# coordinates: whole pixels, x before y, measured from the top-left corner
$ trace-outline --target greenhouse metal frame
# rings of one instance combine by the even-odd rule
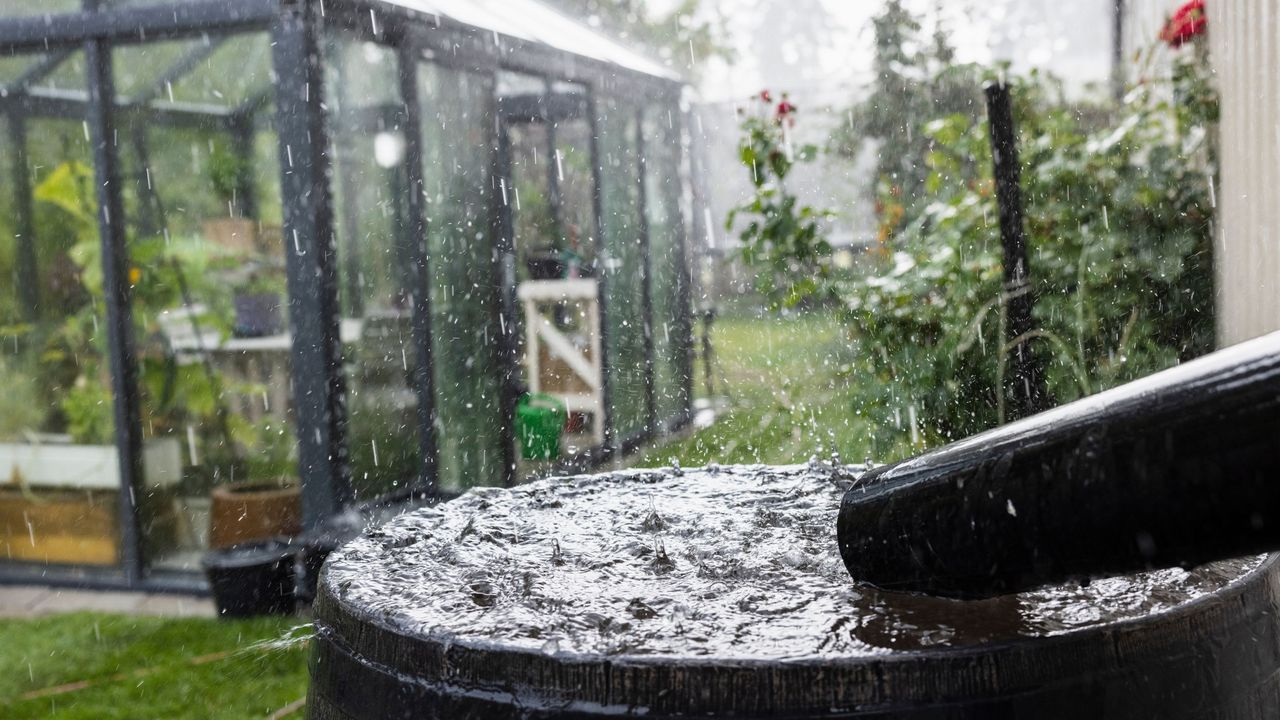
[[[158,525],[184,524],[149,511],[147,428],[143,386],[152,380],[140,357],[139,293],[149,269],[132,253],[142,235],[171,238],[164,218],[187,213],[183,197],[165,204],[130,185],[152,187],[146,141],[126,142],[162,128],[227,137],[235,152],[232,214],[257,220],[262,201],[254,182],[278,182],[279,226],[276,241],[287,289],[289,418],[272,427],[290,426],[305,529],[357,505],[432,501],[462,489],[440,487],[440,438],[451,426],[441,418],[437,356],[450,351],[433,310],[433,264],[450,262],[449,245],[432,248],[434,201],[426,189],[437,171],[443,188],[467,148],[488,157],[466,166],[488,180],[488,198],[461,215],[489,225],[473,229],[490,266],[472,268],[491,294],[477,296],[498,335],[476,349],[493,348],[498,400],[487,399],[501,419],[490,485],[516,482],[514,407],[520,389],[513,206],[507,194],[513,150],[501,116],[514,113],[542,121],[556,164],[562,161],[553,117],[578,117],[590,170],[589,197],[582,195],[587,273],[598,280],[603,346],[604,444],[583,448],[565,464],[584,468],[686,424],[691,414],[693,334],[686,226],[693,219],[680,78],[582,27],[530,2],[429,0],[171,0],[108,2],[63,0],[42,8],[43,14],[0,17],[0,59],[21,68],[0,80],[0,157],[12,188],[14,308],[41,307],[40,235],[33,206],[34,185],[55,175],[28,157],[30,124],[65,119],[63,143],[72,142],[74,121],[80,119],[88,149],[102,293],[81,304],[104,329],[104,376],[109,375],[111,441],[118,463],[116,563],[0,559],[0,580],[183,591],[204,588],[191,563],[170,568],[153,562],[148,544]],[[353,419],[382,415],[353,410],[345,311],[370,280],[341,266],[359,255],[364,230],[345,203],[341,132],[394,127],[402,146],[389,176],[397,189],[373,204],[394,218],[391,267],[408,273],[398,286],[390,279],[396,318],[366,318],[363,333],[380,321],[398,346],[406,377],[397,391],[410,442],[396,451],[413,473],[362,494],[353,489]],[[270,83],[228,107],[176,99],[174,88],[221,50],[225,63],[245,48],[224,44],[252,32],[269,49]],[[393,102],[335,109],[332,42],[341,33],[353,58],[384,52],[396,64]],[[483,139],[478,145],[454,137],[440,114],[440,138],[424,136],[424,73],[456,72],[468,78],[453,84],[486,112],[469,130]],[[177,42],[188,44],[121,100],[122,67],[112,57],[123,50]],[[175,373],[212,374],[200,328],[194,328],[198,352],[167,349],[169,395]],[[73,59],[83,63],[84,92],[28,92]],[[495,90],[504,72],[542,83],[531,110],[527,94],[502,106]],[[276,178],[247,178],[256,133],[275,145]],[[563,229],[561,190],[549,168],[550,225]],[[183,467],[197,463],[190,419],[183,441],[175,420],[173,447],[184,447]],[[212,165],[215,141],[191,141],[193,152]],[[177,276],[184,308],[190,305],[191,270]],[[574,32],[549,42],[528,28],[550,21],[545,33]],[[374,434],[371,468],[389,463]],[[471,456],[466,448],[450,455],[450,464],[464,466]],[[625,153],[602,149],[602,135],[623,144]],[[279,375],[252,387],[266,399]],[[663,150],[663,168],[645,156],[646,147]],[[668,244],[656,269],[651,245]],[[609,204],[629,208],[618,224]],[[219,404],[218,416],[228,439],[226,411]],[[350,192],[369,192],[357,176]],[[467,377],[472,357],[454,375]],[[535,17],[517,17],[526,4]]]

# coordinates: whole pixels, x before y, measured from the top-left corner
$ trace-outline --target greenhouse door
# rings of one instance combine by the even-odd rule
[[[509,385],[510,409],[523,391],[532,387],[555,396],[567,405],[569,420],[560,450],[570,456],[603,444],[605,421],[598,293],[593,291],[598,232],[587,87],[512,73],[501,73],[497,90],[500,123],[499,162],[502,230],[499,246],[503,275],[503,322],[513,329],[503,354]],[[528,328],[527,317],[537,318],[538,328]]]

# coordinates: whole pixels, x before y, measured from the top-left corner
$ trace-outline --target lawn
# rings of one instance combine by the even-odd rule
[[[307,690],[306,643],[282,639],[305,637],[304,619],[268,618],[238,621],[136,617],[94,613],[77,613],[31,620],[0,620],[0,715],[7,720],[29,718],[239,718],[302,717],[305,711],[296,706]],[[728,401],[713,426],[690,431],[629,458],[628,465],[668,466],[674,459],[686,467],[710,463],[800,463],[813,456],[830,457],[834,448],[845,461],[860,462],[867,456],[867,424],[858,414],[846,374],[850,350],[842,325],[829,314],[810,314],[781,318],[740,311],[717,320],[713,330],[715,393]],[[706,394],[700,361],[695,386],[698,395]]]
[[[844,326],[830,313],[817,312],[781,317],[740,310],[716,320],[712,331],[714,393],[728,401],[712,426],[696,429],[645,450],[626,464],[642,466],[665,466],[677,460],[684,468],[712,463],[757,463],[780,464],[803,462],[812,457],[829,458],[834,450],[844,462],[863,462],[869,455],[868,422],[858,414],[848,374],[853,349]],[[702,360],[699,354],[695,375],[695,395],[706,396]]]
[[[284,714],[305,695],[307,678],[305,642],[285,640],[306,633],[292,630],[305,622],[297,618],[262,618],[234,621],[137,617],[97,613],[74,613],[29,620],[0,620],[0,715],[7,720],[31,718],[236,718],[303,717],[302,711]]]

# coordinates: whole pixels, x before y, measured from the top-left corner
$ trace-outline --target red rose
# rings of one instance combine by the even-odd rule
[[[760,92],[759,97],[763,102],[770,103],[772,102],[772,96],[769,90],[765,89]]]
[[[1204,32],[1207,24],[1207,19],[1204,7],[1204,0],[1191,0],[1178,9],[1160,32],[1159,38],[1174,48],[1180,47],[1188,41]]]
[[[776,113],[779,118],[785,117],[791,113],[796,111],[797,107],[785,100],[784,100],[777,105]]]

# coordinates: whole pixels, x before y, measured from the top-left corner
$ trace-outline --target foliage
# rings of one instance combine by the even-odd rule
[[[215,194],[225,207],[229,208],[243,184],[243,180],[252,170],[252,161],[231,150],[226,142],[214,142],[208,161],[207,172],[211,186]]]
[[[220,374],[200,363],[178,363],[160,320],[165,310],[187,306],[195,297],[215,302],[194,320],[204,329],[229,330],[230,308],[218,284],[221,271],[242,265],[244,259],[221,247],[198,238],[149,236],[130,239],[128,276],[134,310],[142,420],[150,434],[175,433],[190,423],[233,456],[233,444],[252,450],[272,446],[271,428],[259,428],[238,416],[225,413],[222,396],[228,390],[252,391],[256,388],[231,388]],[[57,413],[53,426],[66,431],[76,443],[105,444],[112,442],[114,422],[105,329],[100,322],[104,310],[96,303],[85,303],[46,334],[41,351],[42,387],[54,388]],[[68,162],[57,166],[33,191],[34,198],[43,205],[57,209],[60,220],[72,229],[75,239],[67,253],[77,269],[77,279],[90,298],[104,296],[102,249],[96,225],[96,202],[87,190],[93,172],[82,163]],[[227,457],[212,460],[229,463]]]
[[[283,298],[287,293],[287,278],[283,269],[263,262],[252,268],[246,280],[236,288],[240,295],[272,295]]]
[[[799,203],[798,198],[786,189],[786,179],[796,163],[813,161],[818,150],[813,144],[794,148],[789,133],[795,122],[796,108],[784,96],[775,108],[770,92],[766,90],[756,96],[757,112],[744,112],[741,124],[743,135],[739,142],[739,159],[749,174],[754,193],[748,202],[731,210],[725,223],[731,231],[740,214],[750,218],[739,236],[742,242],[741,255],[746,262],[759,268],[756,277],[757,289],[776,307],[792,307],[803,301],[831,297],[831,248],[820,223],[832,213]]]
[[[980,88],[982,72],[977,66],[953,63],[954,51],[942,26],[936,27],[931,39],[920,38],[923,28],[920,18],[907,9],[901,0],[889,0],[873,19],[875,80],[865,97],[846,111],[850,121],[835,129],[830,140],[833,152],[852,158],[860,154],[867,139],[877,142],[877,170],[871,188],[879,198],[877,209],[881,225],[881,241],[887,241],[896,233],[908,212],[914,214],[928,197],[926,182],[930,174],[927,160],[935,141],[919,129],[928,119],[957,114],[976,120],[982,111]]]
[[[40,428],[46,413],[39,396],[34,373],[21,362],[22,358],[0,353],[0,378],[4,378],[6,392],[0,393],[0,439],[9,439]],[[4,341],[4,329],[0,327],[0,341]],[[0,475],[0,483],[10,479]]]
[[[1045,81],[1034,74],[1015,86],[1030,272],[1036,295],[1034,349],[1045,365],[1050,396],[1062,403],[1164,368],[1212,349],[1213,335],[1211,245],[1212,210],[1205,139],[1210,116],[1197,107],[1161,102],[1149,88],[1132,93],[1113,126],[1090,132],[1077,110],[1050,101]],[[934,145],[924,186],[934,200],[905,222],[891,269],[855,282],[848,290],[849,320],[863,342],[868,406],[876,408],[882,428],[891,434],[911,431],[921,442],[965,436],[1003,422],[1001,379],[1006,366],[1000,245],[986,123],[954,114],[928,123],[924,133]]]

